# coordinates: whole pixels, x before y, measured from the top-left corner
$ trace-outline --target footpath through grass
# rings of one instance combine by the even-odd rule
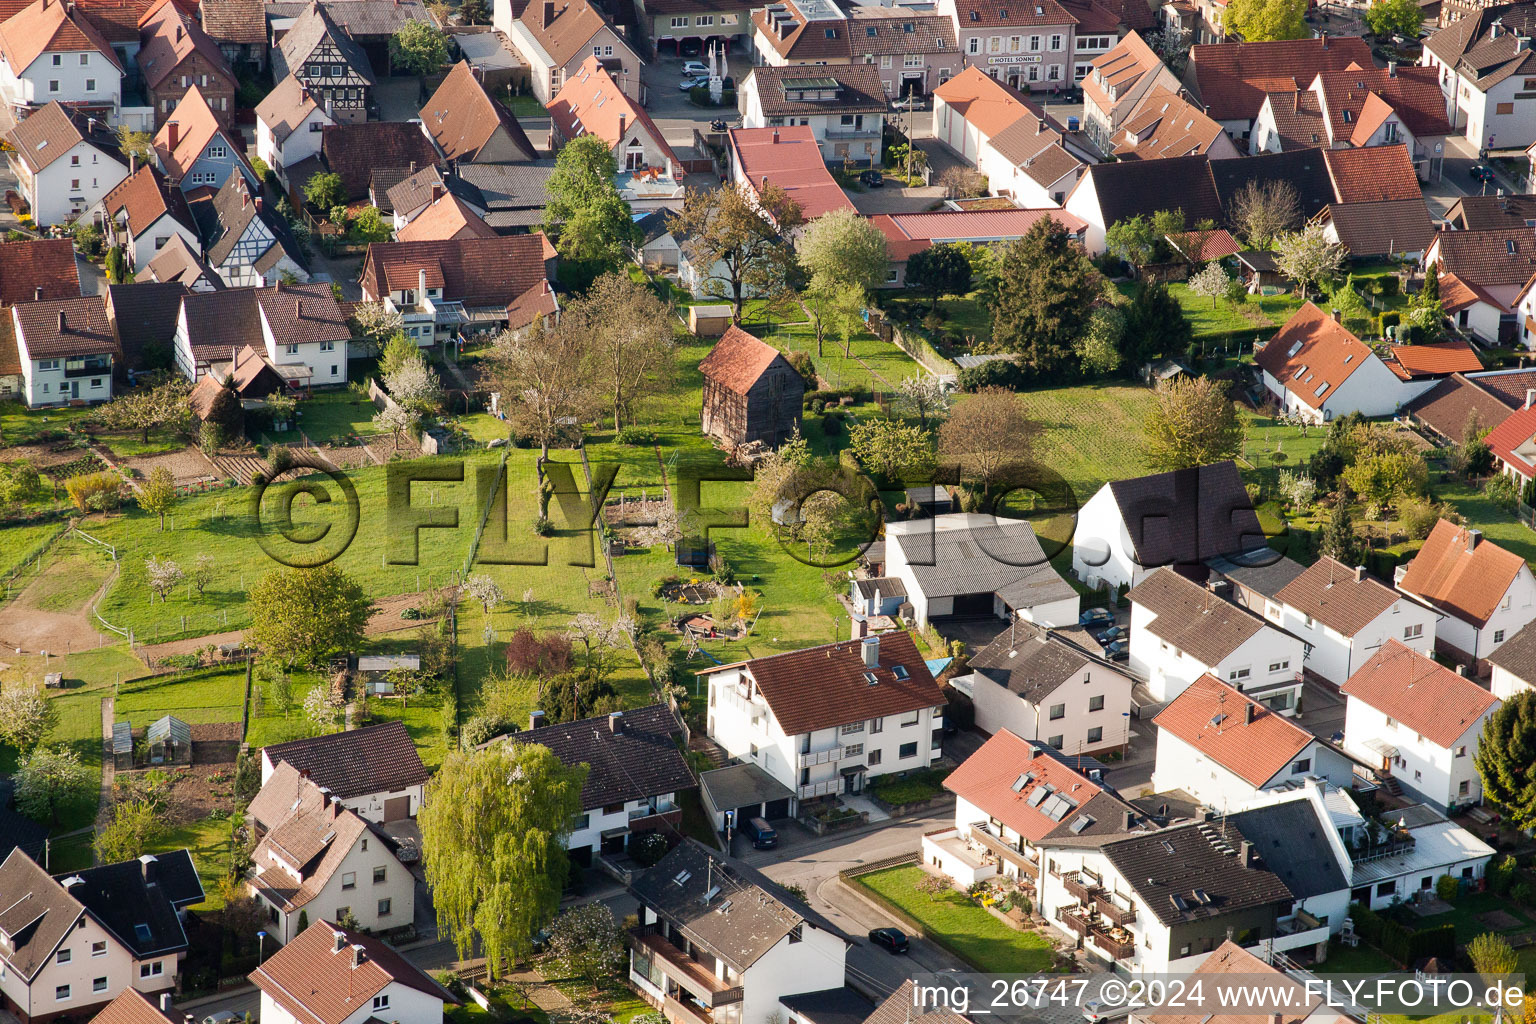
[[[882,900],[894,906],[918,922],[926,936],[968,962],[978,971],[990,973],[1030,973],[1047,971],[1051,968],[1055,945],[1050,939],[1035,931],[1015,931],[957,891],[950,890],[931,898],[916,891],[916,885],[927,873],[917,865],[904,865],[857,876],[854,881]]]

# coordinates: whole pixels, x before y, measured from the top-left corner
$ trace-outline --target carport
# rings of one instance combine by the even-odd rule
[[[710,817],[717,831],[724,831],[726,811],[735,811],[737,823],[751,817],[784,818],[791,817],[795,809],[794,794],[789,788],[757,765],[749,762],[704,772],[700,776],[700,789],[705,811]]]

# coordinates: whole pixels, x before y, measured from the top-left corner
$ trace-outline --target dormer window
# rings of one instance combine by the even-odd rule
[[[825,38],[830,39],[834,39],[838,38],[838,33],[836,28],[828,28],[824,30]]]
[[[975,22],[979,21],[979,12],[973,10],[969,12],[969,19],[971,22]]]

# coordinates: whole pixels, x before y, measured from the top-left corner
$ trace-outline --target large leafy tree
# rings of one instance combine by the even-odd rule
[[[411,20],[401,27],[389,40],[388,50],[390,63],[415,75],[428,75],[438,71],[448,60],[448,39],[446,33],[435,25],[425,21]]]
[[[1233,457],[1239,452],[1243,438],[1243,428],[1223,381],[1205,377],[1172,378],[1159,383],[1154,393],[1154,401],[1144,424],[1146,461],[1151,469],[1162,471],[1175,470],[1202,466]]]
[[[867,292],[883,283],[890,263],[886,237],[871,221],[849,208],[827,213],[808,224],[795,242],[800,265],[810,278],[810,287],[817,289],[857,288]]]
[[[568,143],[561,149],[546,187],[546,201],[543,230],[552,237],[561,256],[579,262],[616,266],[624,260],[639,234],[616,184],[617,166],[612,151],[599,135],[584,135]]]
[[[266,654],[292,664],[313,664],[327,655],[355,648],[362,640],[373,605],[360,585],[332,562],[316,567],[272,570],[250,590],[251,636]]]
[[[1300,199],[1295,187],[1288,182],[1279,180],[1247,181],[1235,194],[1229,208],[1229,217],[1235,231],[1253,248],[1267,249],[1279,235],[1295,228],[1301,218]]]
[[[1536,691],[1523,690],[1503,702],[1485,723],[1474,760],[1482,784],[1484,797],[1498,808],[1521,830],[1536,827]]]
[[[101,406],[95,415],[109,430],[139,430],[143,443],[148,443],[150,430],[161,427],[183,431],[191,423],[191,415],[187,400],[191,385],[182,377],[174,375],[157,384],[144,385]]]
[[[1005,252],[998,297],[995,305],[991,351],[1017,353],[1021,362],[1046,379],[1075,362],[1074,345],[1087,327],[1093,303],[1098,294],[1100,277],[1081,245],[1053,218],[1041,217],[1023,237],[1010,244]]]
[[[1423,25],[1423,13],[1416,0],[1376,0],[1365,9],[1364,16],[1369,30],[1376,35],[1400,34],[1412,38],[1418,35]]]
[[[424,866],[441,927],[452,937],[461,959],[469,956],[477,943],[493,978],[530,950],[533,935],[555,917],[569,866],[564,844],[574,819],[582,810],[580,794],[588,766],[566,766],[545,746],[534,743],[506,743],[470,753],[451,752],[432,782],[420,816]]]
[[[346,199],[345,185],[340,175],[334,172],[323,172],[312,176],[303,184],[302,191],[307,202],[317,209],[328,213],[333,208],[344,203]]]
[[[590,355],[591,338],[576,319],[562,317],[555,327],[546,330],[541,317],[525,330],[504,332],[494,343],[490,354],[488,375],[494,389],[499,392],[514,425],[539,442],[543,459],[548,457],[550,445],[561,435],[565,418],[578,418],[589,409],[592,376]]]
[[[588,294],[568,304],[561,318],[573,321],[568,328],[586,332],[589,338],[594,405],[600,398],[612,407],[615,429],[634,419],[636,404],[644,398],[664,392],[675,366],[672,314],[648,287],[621,273],[610,273],[596,279]]]
[[[804,222],[799,207],[781,186],[768,183],[758,195],[749,186],[738,183],[711,190],[689,189],[685,195],[683,211],[668,222],[669,229],[687,240],[682,244],[687,257],[701,275],[710,275],[709,290],[732,303],[734,320],[740,320],[743,301],[752,294],[780,293],[798,268],[793,248],[781,238]]]
[[[881,474],[889,480],[899,482],[903,477],[931,466],[934,460],[933,437],[927,430],[896,419],[877,417],[854,423],[849,429],[850,449],[861,464],[870,470]]]
[[[1303,39],[1311,35],[1305,19],[1309,0],[1233,0],[1227,7],[1225,27],[1229,33],[1236,33],[1246,41],[1253,42]]]
[[[63,809],[94,803],[99,787],[99,770],[83,763],[77,752],[62,747],[52,748],[39,747],[22,758],[15,774],[15,799],[18,810],[35,821],[57,825]]]
[[[159,530],[163,532],[166,515],[175,507],[178,497],[173,476],[166,466],[157,466],[151,473],[146,482],[139,491],[138,502],[141,508],[148,513],[158,516]]]
[[[931,307],[936,305],[942,295],[962,295],[971,291],[972,269],[970,261],[959,245],[951,243],[939,243],[913,254],[907,262],[906,283],[909,288],[916,288],[929,295]]]
[[[0,739],[22,751],[29,751],[36,747],[58,721],[57,707],[41,690],[13,684],[0,691]]]
[[[1034,427],[1025,415],[1020,395],[1002,388],[988,387],[961,398],[939,430],[939,455],[942,462],[957,466],[967,481],[976,484],[985,493],[1010,465],[1024,458],[1024,443]]]

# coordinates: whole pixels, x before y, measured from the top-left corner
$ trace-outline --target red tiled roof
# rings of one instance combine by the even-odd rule
[[[545,25],[545,4],[541,2],[528,3],[518,19],[553,61],[555,67],[563,67],[584,49],[590,52],[589,43],[604,27],[612,28],[612,24],[600,10],[584,0],[555,0],[550,23]],[[625,46],[622,33],[613,30],[617,46]]]
[[[779,351],[734,324],[727,328],[711,351],[698,366],[704,377],[736,393],[745,395],[774,361],[780,357]]]
[[[736,166],[754,192],[760,192],[764,181],[782,187],[798,205],[803,219],[807,222],[835,209],[855,209],[853,205],[828,171],[812,129],[808,126],[787,126],[779,128],[731,129],[729,137]]]
[[[908,632],[890,632],[878,637],[878,666],[871,670],[864,666],[860,641],[845,641],[708,669],[709,673],[740,667],[764,698],[785,734],[793,736],[854,722],[941,706],[945,699]],[[900,678],[893,670],[903,666],[905,678]],[[873,674],[876,681],[870,684],[865,673]]]
[[[202,28],[194,18],[186,14],[172,0],[160,0],[141,20],[142,45],[136,60],[150,88],[157,87],[187,59],[195,53],[203,58],[215,73],[223,77],[228,85],[234,86],[234,75],[219,46]]]
[[[77,14],[61,0],[37,0],[0,24],[0,53],[15,75],[19,75],[45,52],[98,51],[120,71],[122,67],[110,44],[88,19]]]
[[[751,16],[756,36],[765,41],[782,57],[789,61],[800,62],[845,58],[850,55],[849,24],[839,11],[835,16],[811,18],[792,0],[783,0],[782,9],[773,11],[766,7],[755,9]]]
[[[1157,159],[1206,153],[1225,134],[1222,126],[1204,113],[1200,106],[1170,92],[1156,89],[1149,93],[1125,121],[1123,129],[1114,137],[1114,154],[1121,159]]]
[[[1016,91],[988,76],[978,67],[971,65],[934,90],[934,96],[942,100],[960,117],[988,138],[996,137],[1026,114],[1034,114],[1038,120],[1044,113]]]
[[[24,301],[72,298],[82,295],[72,242],[68,239],[47,239],[0,243],[0,306],[7,306]]]
[[[1320,72],[1345,68],[1353,62],[1367,68],[1374,63],[1368,44],[1359,37],[1325,37],[1286,41],[1221,43],[1192,46],[1185,77],[1199,100],[1207,105],[1209,116],[1220,121],[1256,118],[1267,91],[1292,92],[1310,82]]]
[[[1422,198],[1422,191],[1405,144],[1352,149],[1324,150],[1324,158],[1339,203],[1351,203]]]
[[[929,244],[959,241],[1000,241],[1023,237],[1037,221],[1044,217],[1052,218],[1070,234],[1081,237],[1088,225],[1082,219],[1060,208],[1015,209],[1006,210],[942,211],[890,215],[886,218],[900,237]]]
[[[372,997],[393,982],[402,984],[450,1004],[458,1002],[435,982],[380,939],[319,920],[276,952],[248,976],[252,982],[283,1009],[305,1024],[339,1024],[360,1010],[371,1006]]]
[[[1469,529],[1442,519],[1436,525],[1398,584],[1399,588],[1480,627],[1484,626],[1526,563],[1523,558],[1489,541],[1476,538]]]
[[[1102,791],[1100,787],[1056,758],[1038,750],[1010,731],[1000,730],[991,737],[944,780],[943,786],[1031,842],[1038,842],[1062,823],[1042,811],[1043,799],[1031,804],[1029,798],[1034,791],[1043,787],[1067,797],[1081,807]],[[1020,779],[1027,779],[1022,786],[1017,785]]]
[[[1418,139],[1451,134],[1435,68],[1425,67],[1398,67],[1394,73],[1366,64],[1359,66],[1319,73],[1315,83],[1323,89],[1323,112],[1329,118],[1333,138],[1361,146],[1389,116],[1395,113],[1405,128]]]
[[[1314,408],[1322,408],[1328,397],[1354,372],[1369,359],[1375,358],[1369,347],[1315,305],[1309,302],[1298,309],[1255,357],[1255,362],[1305,403]]]
[[[1153,719],[1155,725],[1200,751],[1205,756],[1256,787],[1261,787],[1287,766],[1316,738],[1309,732],[1272,709],[1254,701],[1207,673],[1195,680]]]
[[[548,106],[550,116],[562,137],[568,141],[584,134],[596,135],[613,148],[618,147],[631,127],[640,124],[650,136],[653,144],[676,166],[678,161],[663,135],[643,108],[624,93],[618,83],[602,66],[600,59],[594,56],[585,60],[576,75],[569,78]]]
[[[454,66],[420,112],[424,125],[448,159],[478,160],[483,149],[500,128],[527,161],[536,158],[537,152],[509,108],[490,97],[465,60]]]
[[[531,234],[435,241],[377,243],[370,245],[359,276],[366,294],[377,299],[388,291],[415,287],[419,270],[426,270],[433,286],[440,282],[446,300],[462,301],[468,306],[504,306],[546,278],[546,261],[552,255],[547,237],[538,232]]]
[[[1274,595],[1277,601],[1294,608],[1345,637],[1352,637],[1403,597],[1379,581],[1324,555]]]
[[[1392,347],[1393,355],[1410,376],[1438,376],[1457,372],[1464,373],[1481,371],[1483,366],[1474,349],[1464,339],[1437,343],[1414,345],[1396,345]]]
[[[1439,276],[1439,284],[1441,303],[1446,313],[1454,313],[1482,302],[1489,304],[1502,309],[1505,305],[1480,286],[1462,279],[1453,272],[1442,269]]]
[[[1536,405],[1514,411],[1485,438],[1494,455],[1528,478],[1536,476],[1536,465],[1525,455],[1517,454],[1516,450],[1536,436]]]
[[[1168,241],[1172,244],[1192,262],[1203,263],[1233,255],[1243,250],[1242,246],[1226,229],[1217,229],[1209,231],[1194,231],[1176,236],[1168,236]]]
[[[506,311],[509,329],[517,330],[532,324],[537,316],[552,317],[559,309],[558,300],[547,280],[536,284],[508,304]]]
[[[1443,748],[1450,748],[1485,713],[1500,701],[1477,683],[1390,638],[1385,644],[1340,687],[1340,692],[1385,714]]]
[[[461,198],[446,192],[396,233],[396,240],[403,242],[441,240],[463,238],[486,238],[495,236],[496,232],[472,209]]]
[[[168,175],[176,180],[184,177],[202,153],[215,134],[221,131],[220,125],[197,85],[192,85],[181,98],[154,137],[154,147]],[[177,139],[174,147],[171,143],[171,125],[176,125]],[[237,154],[241,151],[232,147]]]

